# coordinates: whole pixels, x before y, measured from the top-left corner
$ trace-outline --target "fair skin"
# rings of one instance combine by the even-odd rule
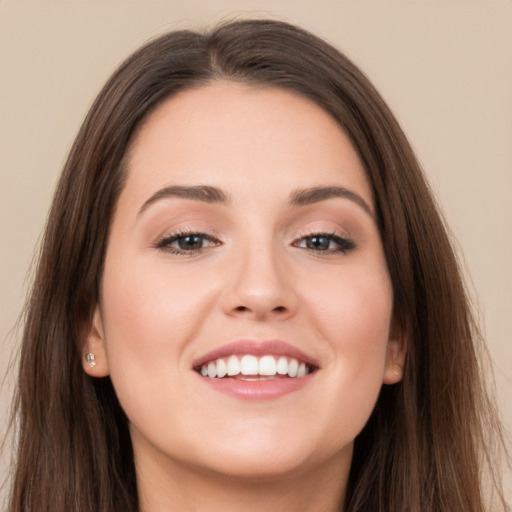
[[[339,511],[345,492],[354,441],[371,413],[382,385],[400,381],[405,348],[392,320],[393,293],[376,222],[372,192],[356,152],[336,122],[318,106],[290,92],[220,81],[178,94],[158,107],[142,125],[128,151],[126,183],[117,205],[108,242],[101,291],[86,346],[96,356],[96,367],[83,366],[94,377],[109,375],[130,423],[142,512],[187,511]],[[260,364],[259,369],[221,378],[215,373],[233,356],[252,355]],[[280,360],[303,362],[307,375],[280,374],[273,368]],[[260,375],[263,354],[271,357],[269,375]]]

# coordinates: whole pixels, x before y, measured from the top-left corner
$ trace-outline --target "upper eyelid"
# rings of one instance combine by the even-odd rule
[[[178,228],[165,230],[163,234],[157,238],[162,239],[178,238],[183,236],[198,235],[203,236],[209,238],[217,238],[221,235],[215,230],[211,230],[201,227],[197,228],[182,227]]]
[[[299,235],[295,237],[295,240],[301,240],[299,239],[315,236],[320,236],[337,237],[346,240],[351,240],[351,236],[347,233],[343,233],[338,230],[334,229],[312,229],[299,233]]]

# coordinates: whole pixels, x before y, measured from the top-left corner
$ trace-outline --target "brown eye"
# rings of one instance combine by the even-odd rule
[[[308,237],[305,239],[306,243],[306,248],[310,249],[322,251],[328,250],[330,249],[331,241],[328,237],[319,235],[317,236]]]
[[[201,235],[195,234],[191,234],[193,235],[188,235],[181,237],[176,240],[178,247],[182,250],[198,250],[202,248],[204,243],[204,239]]]
[[[339,252],[346,253],[352,250],[356,247],[354,242],[348,239],[342,237],[336,234],[320,233],[304,237],[303,237],[293,244],[298,247],[307,249],[314,252],[337,253]]]
[[[199,253],[204,250],[217,246],[222,244],[218,240],[204,233],[176,233],[165,237],[156,244],[157,248],[173,254],[190,254]]]

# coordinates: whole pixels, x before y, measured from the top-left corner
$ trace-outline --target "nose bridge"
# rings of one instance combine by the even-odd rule
[[[241,314],[257,319],[264,319],[268,317],[286,317],[293,313],[296,303],[292,285],[282,250],[270,236],[263,236],[246,240],[238,250],[234,250],[232,267],[230,271],[229,284],[225,299],[226,312],[232,314]]]

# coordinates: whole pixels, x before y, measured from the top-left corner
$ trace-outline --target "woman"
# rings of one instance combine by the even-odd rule
[[[484,511],[490,504],[487,493],[501,495],[490,439],[500,445],[500,427],[484,390],[477,356],[479,339],[447,234],[411,148],[388,108],[362,73],[338,51],[301,29],[275,21],[240,21],[221,26],[206,35],[183,31],[167,34],[134,53],[115,73],[94,102],[73,146],[54,198],[30,303],[23,343],[18,393],[19,444],[10,511],[306,510],[323,511]]]

